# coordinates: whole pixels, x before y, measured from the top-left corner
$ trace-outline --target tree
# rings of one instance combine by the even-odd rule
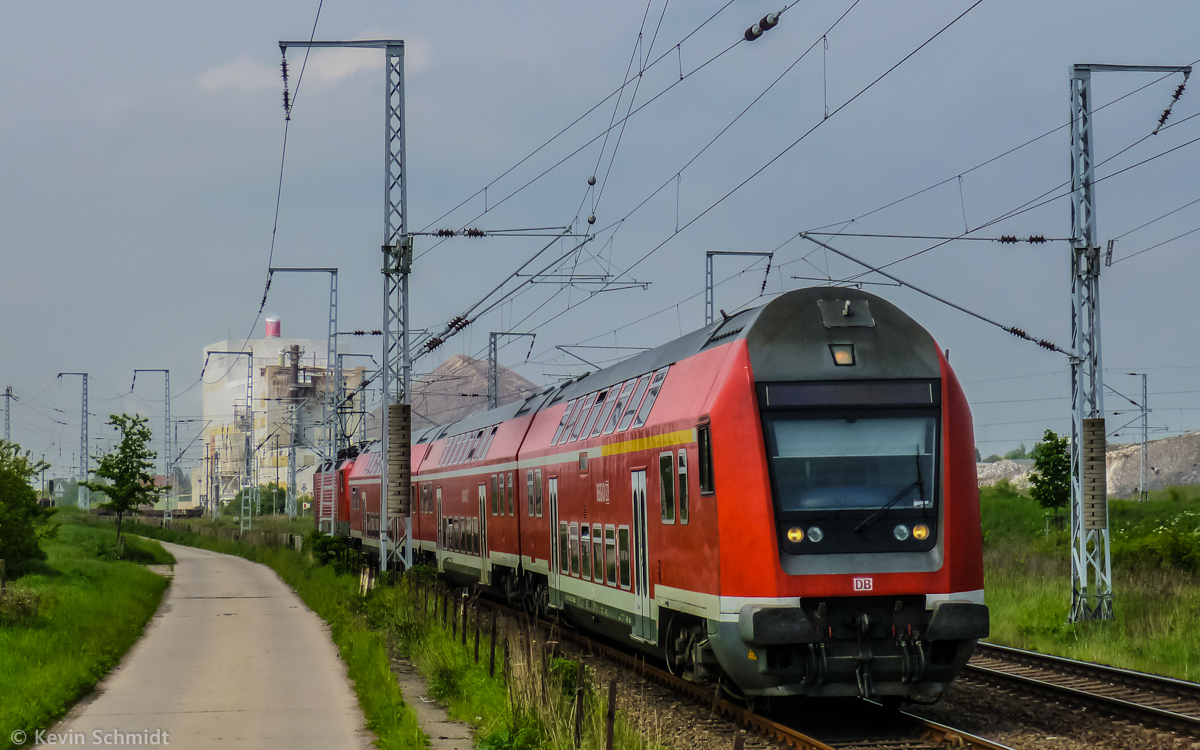
[[[1047,509],[1060,509],[1070,501],[1070,461],[1067,435],[1060,437],[1051,430],[1046,430],[1042,441],[1037,443],[1031,453],[1034,459],[1034,471],[1030,474],[1031,496]]]
[[[170,486],[155,486],[151,471],[157,454],[147,447],[152,435],[151,431],[146,425],[147,417],[123,415],[112,415],[108,423],[121,433],[120,443],[108,454],[93,457],[98,461],[98,468],[90,472],[106,482],[91,481],[79,483],[91,491],[102,493],[108,497],[108,501],[99,506],[117,514],[117,537],[120,545],[122,520],[124,515],[134,512],[140,504],[153,504],[159,496],[169,490]]]
[[[1033,454],[1028,453],[1024,442],[1022,441],[1017,449],[1010,451],[1004,455],[1004,459],[1015,460],[1025,459],[1031,456]]]
[[[58,524],[49,523],[56,510],[40,507],[32,483],[36,475],[49,465],[44,462],[33,460],[29,451],[22,452],[18,444],[0,439],[0,558],[12,565],[24,560],[43,560],[47,557],[40,545],[42,541],[53,538],[58,534]]]

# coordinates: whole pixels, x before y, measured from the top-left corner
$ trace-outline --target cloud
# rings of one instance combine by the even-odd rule
[[[217,91],[225,89],[258,90],[282,87],[281,73],[277,65],[262,65],[247,56],[233,62],[209,69],[198,77],[197,84],[204,91]]]

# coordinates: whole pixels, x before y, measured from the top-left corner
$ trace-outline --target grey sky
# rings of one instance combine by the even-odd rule
[[[418,364],[425,371],[453,353],[485,354],[489,330],[538,330],[530,361],[527,340],[504,349],[502,362],[541,384],[587,368],[554,350],[556,344],[652,346],[702,324],[705,250],[777,250],[766,293],[812,284],[792,276],[841,278],[862,270],[794,237],[817,226],[866,233],[954,235],[991,221],[1068,179],[1068,72],[1074,62],[1188,65],[1200,57],[1195,3],[1038,2],[986,0],[854,101],[841,106],[973,4],[968,0],[913,4],[862,0],[821,40],[852,3],[795,3],[763,39],[734,46],[748,25],[779,6],[760,0],[736,0],[703,27],[720,2],[630,3],[341,3],[330,0],[321,10],[317,39],[398,38],[406,40],[409,229],[563,227],[595,211],[597,236],[571,263],[577,273],[622,273],[650,287],[589,296],[589,286],[534,285]],[[146,374],[128,394],[134,368],[171,368],[174,418],[198,415],[201,347],[228,337],[262,336],[257,314],[266,278],[283,137],[278,40],[309,38],[317,2],[93,3],[51,1],[0,8],[0,182],[3,386],[13,386],[12,437],[70,474],[79,445],[79,378],[55,380],[58,371],[90,372],[91,436],[108,438],[107,414],[134,410],[161,420],[162,377]],[[383,53],[317,52],[308,59],[289,129],[274,265],[340,267],[340,329],[381,326]],[[1102,282],[1105,382],[1137,398],[1141,382],[1123,372],[1149,372],[1153,423],[1174,433],[1200,428],[1195,292],[1197,232],[1105,269]],[[871,286],[920,320],[949,352],[975,413],[977,443],[986,456],[1067,428],[1070,388],[1067,361],[905,289]],[[955,242],[889,268],[892,273],[1004,323],[1069,347],[1069,246]],[[1200,143],[1199,82],[1184,93],[1165,130],[1097,168],[1100,178],[1180,145],[1179,150],[1098,184],[1098,228],[1103,242],[1199,198]],[[536,252],[543,238],[421,239],[413,281],[413,324],[439,328]],[[1182,76],[1175,74],[1096,113],[1098,163],[1148,135]],[[327,308],[327,278],[276,277],[264,312],[282,317],[284,336],[323,338]],[[1064,197],[975,234],[1069,236],[1069,202]],[[728,310],[757,303],[764,265],[722,258],[716,304]],[[1116,241],[1118,259],[1200,227],[1200,202]],[[889,263],[933,242],[842,237],[831,244],[873,264]],[[632,69],[667,52],[666,57],[581,122],[486,191],[473,195],[612,92]],[[1095,103],[1105,105],[1155,80],[1150,74],[1099,73],[1092,84]],[[626,122],[510,198],[503,200],[608,127],[668,88]],[[808,54],[692,163],[691,159],[813,44]],[[1130,419],[1126,402],[1109,392],[1110,431]],[[949,178],[938,188],[845,226],[840,224]],[[972,167],[1057,127],[1048,137],[976,171]],[[344,340],[342,350],[377,353],[377,339]],[[818,128],[727,198],[719,200],[818,124]],[[291,50],[291,90],[295,94],[304,53]],[[576,350],[594,362],[613,352]]]

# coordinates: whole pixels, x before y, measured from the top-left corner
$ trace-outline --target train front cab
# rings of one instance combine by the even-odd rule
[[[933,339],[910,318],[882,299],[848,289],[813,289],[766,305],[740,342],[750,385],[729,380],[713,402],[711,421],[721,557],[720,620],[709,620],[708,642],[725,671],[748,696],[846,696],[936,698],[963,667],[979,638],[988,635],[988,611],[983,602],[981,540],[971,420],[961,388]]]

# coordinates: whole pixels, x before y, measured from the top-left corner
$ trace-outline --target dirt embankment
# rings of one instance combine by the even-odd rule
[[[1200,484],[1200,431],[1147,442],[1146,489],[1153,490],[1172,485]],[[1141,475],[1141,443],[1120,445],[1110,444],[1107,448],[1106,458],[1107,492],[1110,497],[1133,497],[1138,492]],[[990,486],[1003,479],[1008,479],[1018,489],[1028,489],[1033,465],[1032,460],[1002,460],[994,463],[981,463],[977,465],[979,486]]]

